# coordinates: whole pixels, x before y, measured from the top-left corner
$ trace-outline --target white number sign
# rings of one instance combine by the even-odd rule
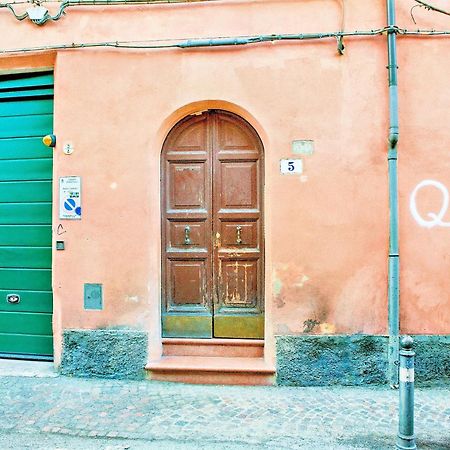
[[[284,159],[280,160],[280,172],[283,174],[301,174],[303,171],[303,161],[300,159]]]

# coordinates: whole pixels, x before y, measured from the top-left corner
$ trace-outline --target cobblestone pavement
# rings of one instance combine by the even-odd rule
[[[385,388],[316,388],[207,386],[120,380],[79,379],[59,376],[55,378],[0,377],[0,446],[3,450],[17,448],[50,449],[87,449],[92,448],[104,450],[159,448],[178,449],[325,449],[395,449],[398,392]],[[419,449],[450,450],[450,389],[438,388],[416,390],[416,430]],[[10,442],[21,442],[27,435],[33,446],[20,445],[15,446]],[[66,437],[67,445],[61,445],[61,436]],[[50,436],[55,436],[53,445]]]

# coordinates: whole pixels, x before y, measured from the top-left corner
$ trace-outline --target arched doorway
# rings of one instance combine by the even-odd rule
[[[162,249],[162,328],[164,337],[207,338],[262,338],[264,334],[264,240],[263,211],[263,150],[261,141],[252,126],[237,115],[221,110],[209,110],[185,118],[175,125],[164,142],[161,159]]]

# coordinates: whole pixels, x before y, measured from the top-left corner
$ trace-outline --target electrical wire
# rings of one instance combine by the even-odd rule
[[[219,1],[217,0],[66,0],[61,2],[60,0],[12,0],[14,1],[0,2],[0,7],[6,7],[9,5],[19,5],[23,4],[38,5],[50,3],[56,3],[63,4],[67,6],[109,6],[120,5],[149,4],[182,3],[193,3],[204,2]]]
[[[290,34],[278,34],[247,36],[199,38],[187,39],[165,39],[138,41],[117,41],[59,44],[40,46],[9,49],[0,49],[0,54],[21,53],[38,52],[56,50],[69,50],[87,48],[97,48],[101,47],[108,48],[145,50],[160,49],[178,49],[201,48],[223,46],[238,46],[270,42],[315,40],[345,37],[365,37],[378,36],[393,31],[400,36],[450,36],[450,30],[413,30],[401,29],[397,27],[384,27],[379,29],[351,32],[343,31],[320,33]]]
[[[151,5],[158,4],[191,3],[208,2],[217,1],[219,0],[66,0],[59,2],[60,4],[58,11],[55,15],[51,15],[47,9],[41,18],[37,19],[30,19],[37,25],[42,25],[50,20],[54,21],[58,20],[65,14],[65,10],[69,7],[78,6],[104,6],[127,5]],[[21,21],[30,16],[28,10],[21,14],[17,14],[13,6],[21,4],[31,4],[36,6],[40,6],[48,1],[42,0],[20,0],[6,3],[0,3],[0,8],[5,7],[10,10],[17,20]]]
[[[419,4],[417,6],[425,8],[426,10],[438,12],[442,14],[450,16],[450,12],[442,9],[423,1],[424,0],[414,0],[414,1]]]

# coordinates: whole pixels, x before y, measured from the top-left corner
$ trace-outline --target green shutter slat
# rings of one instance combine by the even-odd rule
[[[40,114],[53,114],[53,99],[43,99],[38,101],[30,99],[26,99],[21,101],[14,101],[2,102],[0,105],[0,117],[5,116],[37,115]]]
[[[0,352],[5,353],[32,355],[53,355],[53,341],[52,336],[48,336],[11,334],[0,334]]]
[[[0,225],[16,224],[21,225],[34,224],[51,225],[51,213],[52,207],[51,203],[17,203],[13,204],[0,204]]]
[[[0,246],[51,246],[52,240],[52,236],[51,225],[0,225]]]
[[[52,132],[53,126],[53,114],[44,114],[42,115],[19,116],[5,117],[0,117],[0,138],[10,138],[40,136],[44,136]]]
[[[0,292],[0,311],[19,312],[37,312],[52,313],[52,293],[50,292],[16,290],[13,291],[1,289]],[[7,295],[12,293],[16,294],[20,296],[20,302],[16,304],[7,303],[6,299]]]
[[[42,290],[47,291],[51,290],[51,269],[8,269],[0,268],[0,285],[2,289],[11,290],[19,289],[28,290]]]
[[[41,135],[40,137],[26,138],[14,138],[0,139],[0,160],[11,159],[19,159],[42,158],[53,157],[53,149],[48,147],[43,144]]]
[[[54,93],[53,89],[37,89],[35,90],[13,91],[8,91],[0,92],[0,100],[6,100],[18,98],[46,98],[53,97]]]
[[[48,180],[52,178],[52,159],[30,159],[26,160],[4,160],[0,161],[0,181],[29,181]]]
[[[52,199],[52,181],[31,181],[5,182],[0,182],[0,203],[5,202],[50,202]]]
[[[51,247],[42,247],[38,248],[34,247],[6,247],[0,247],[0,267],[5,268],[51,268],[51,260],[52,254]]]
[[[51,314],[41,313],[30,313],[8,312],[0,312],[0,333],[10,332],[14,334],[51,335],[52,331],[52,318]]]
[[[10,90],[15,89],[15,90],[32,88],[44,86],[49,86],[53,87],[54,79],[53,73],[42,73],[38,74],[20,74],[5,76],[0,79],[0,91],[6,90]]]

